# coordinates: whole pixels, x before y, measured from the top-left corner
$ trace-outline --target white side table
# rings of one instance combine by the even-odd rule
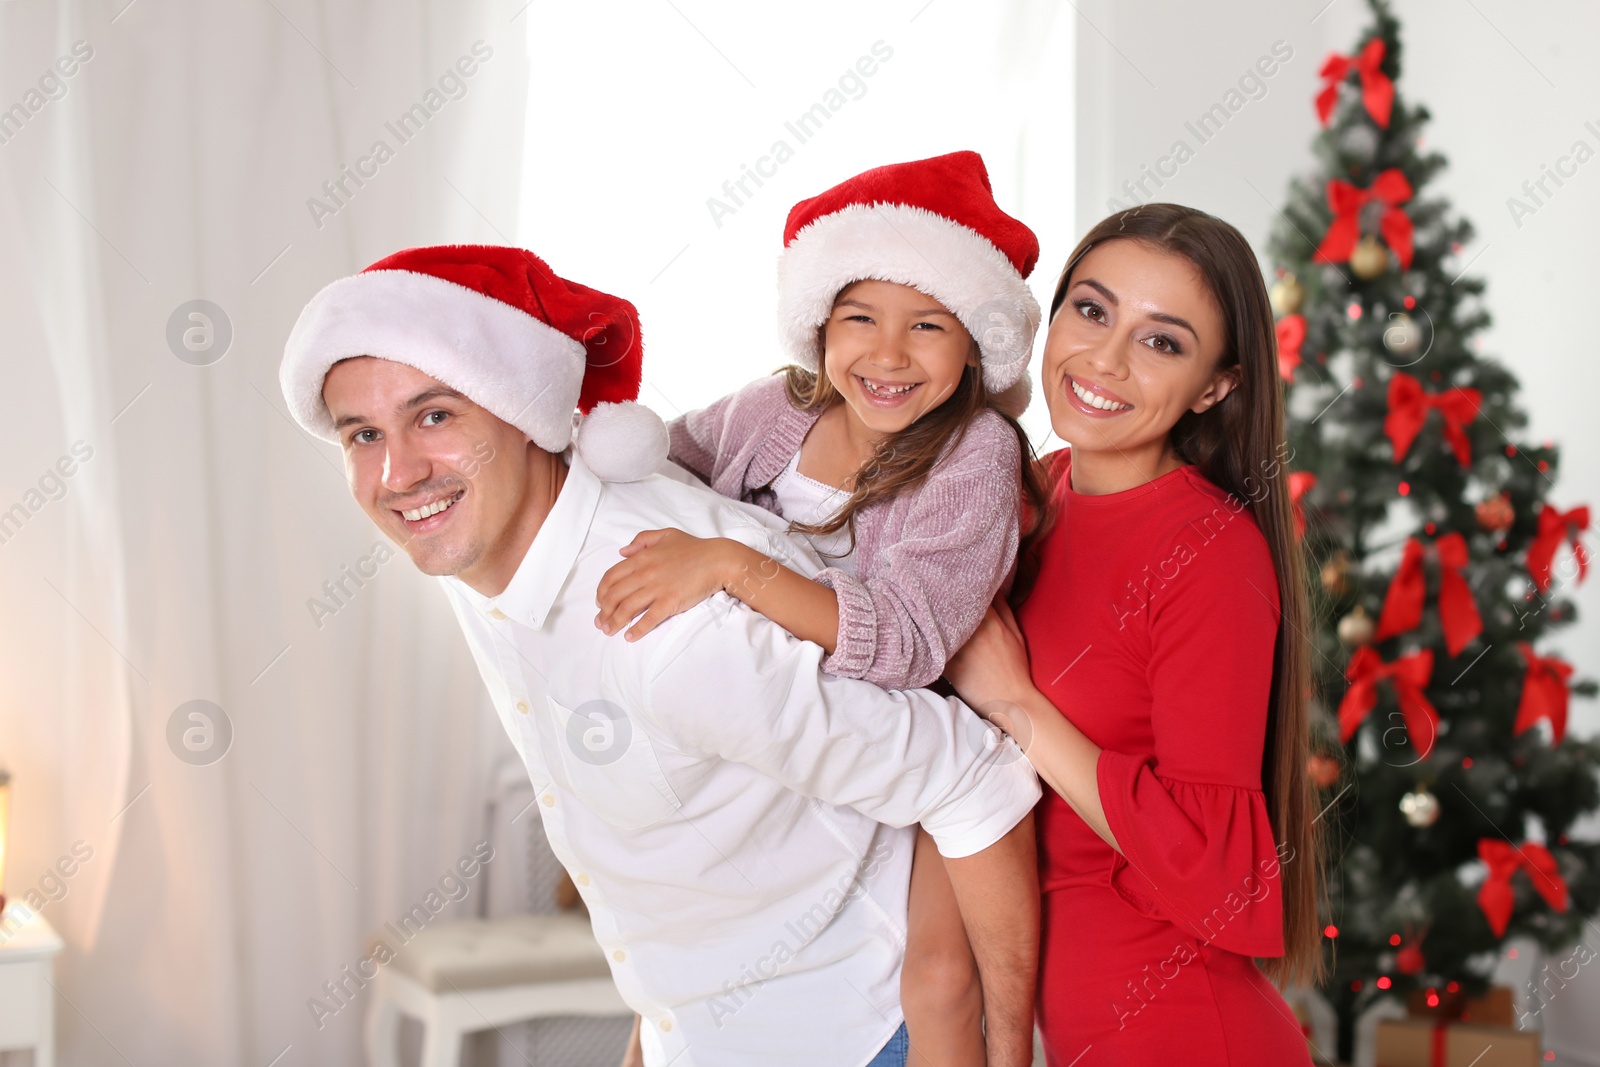
[[[34,1067],[55,1067],[54,990],[50,981],[55,957],[63,947],[63,942],[43,917],[14,901],[0,917],[0,1050],[32,1049]]]

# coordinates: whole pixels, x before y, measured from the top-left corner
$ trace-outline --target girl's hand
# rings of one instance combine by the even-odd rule
[[[1025,640],[1011,610],[1002,597],[997,597],[972,637],[947,663],[944,674],[963,700],[987,719],[984,708],[991,705],[1020,703],[1036,690],[1031,678]]]
[[[674,528],[643,531],[620,550],[625,559],[608,570],[598,584],[596,625],[609,636],[642,614],[624,636],[631,642],[643,636],[663,621],[694,606],[726,587],[735,543],[722,538],[699,538]]]

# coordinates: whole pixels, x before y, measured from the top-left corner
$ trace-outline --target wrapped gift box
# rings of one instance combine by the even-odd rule
[[[1515,1014],[1513,992],[1509,987],[1492,986],[1481,997],[1469,998],[1462,992],[1435,991],[1440,1003],[1431,1007],[1426,1003],[1427,992],[1422,990],[1413,991],[1408,997],[1407,1008],[1409,1015],[1420,1018],[1457,1020],[1482,1026],[1515,1028]]]
[[[1420,1018],[1382,1020],[1376,1030],[1376,1067],[1538,1067],[1541,1063],[1541,1042],[1538,1034],[1507,1028]]]

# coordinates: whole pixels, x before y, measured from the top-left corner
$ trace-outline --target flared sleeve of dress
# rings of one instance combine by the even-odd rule
[[[1279,853],[1268,817],[1261,776],[1279,611],[1277,584],[1266,542],[1246,511],[1235,512],[1225,503],[1213,515],[1230,517],[1223,523],[1191,524],[1183,540],[1189,547],[1155,569],[1166,585],[1153,591],[1148,611],[1153,757],[1103,750],[1096,771],[1106,818],[1120,849],[1110,873],[1112,889],[1141,913],[1177,924],[1197,938],[1238,954],[1264,958],[1283,954],[1280,866],[1293,858]]]

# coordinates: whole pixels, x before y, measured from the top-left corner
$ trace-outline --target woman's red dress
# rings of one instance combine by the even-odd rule
[[[1067,452],[1052,455],[1058,519],[1042,544],[1037,583],[1017,614],[1028,645],[1034,682],[1063,714],[1103,750],[1097,766],[1100,797],[1120,854],[1106,843],[1049,788],[1037,809],[1044,925],[1037,1015],[1050,1067],[1164,1064],[1291,1067],[1310,1063],[1306,1041],[1291,1011],[1252,959],[1283,954],[1280,866],[1296,860],[1275,844],[1262,789],[1261,769],[1279,609],[1270,551],[1247,508],[1187,466],[1126,491],[1091,497],[1070,490]]]

